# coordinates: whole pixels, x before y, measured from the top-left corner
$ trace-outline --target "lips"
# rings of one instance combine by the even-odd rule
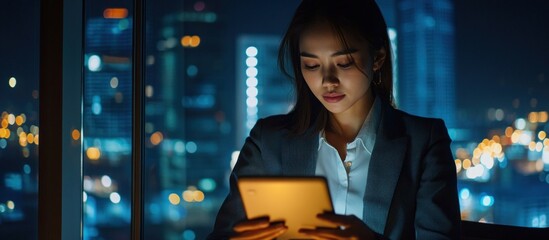
[[[341,101],[345,96],[344,94],[338,93],[327,93],[323,95],[323,98],[326,102],[331,103],[335,103]]]

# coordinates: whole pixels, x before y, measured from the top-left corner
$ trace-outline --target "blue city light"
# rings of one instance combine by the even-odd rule
[[[216,184],[215,180],[214,180],[210,178],[203,178],[205,179],[201,179],[198,183],[198,187],[206,192],[210,192],[216,189],[217,184]]]
[[[489,195],[486,195],[481,198],[481,204],[486,207],[489,207],[493,205],[494,203],[494,199],[493,197]]]
[[[468,188],[465,188],[461,189],[459,194],[461,199],[463,199],[464,200],[469,198],[470,196],[470,190]]]
[[[87,66],[88,64],[88,69],[93,72],[99,71],[100,70],[102,66],[102,62],[101,58],[97,55],[91,55],[88,59]]]
[[[188,229],[184,231],[182,235],[183,235],[183,239],[186,240],[194,240],[196,237],[196,233],[195,235],[194,231]]]
[[[26,163],[23,167],[23,170],[25,174],[30,174],[31,172],[31,167],[27,164]]]

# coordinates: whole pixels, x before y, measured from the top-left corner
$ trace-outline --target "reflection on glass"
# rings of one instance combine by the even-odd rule
[[[39,22],[40,18],[38,1],[32,2],[18,2],[10,3],[8,7],[0,7],[0,79],[0,236],[12,239],[36,239],[38,228],[38,167],[39,129],[39,102],[38,97],[39,81]]]
[[[83,129],[81,134],[78,130],[72,131],[73,138],[83,135],[84,167],[83,191],[83,239],[130,239],[131,207],[131,146],[132,68],[131,64],[132,48],[132,34],[131,1],[118,1],[114,4],[110,1],[86,1],[84,44],[84,84]]]

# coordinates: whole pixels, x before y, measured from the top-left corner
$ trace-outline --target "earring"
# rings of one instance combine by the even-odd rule
[[[376,82],[375,79],[373,83],[376,85],[380,85],[382,81],[381,71],[380,69],[377,73],[378,77]]]

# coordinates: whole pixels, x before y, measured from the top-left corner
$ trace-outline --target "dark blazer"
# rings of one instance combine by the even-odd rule
[[[382,103],[381,117],[375,144],[371,158],[364,201],[363,221],[375,232],[388,239],[459,239],[460,229],[460,213],[457,192],[457,181],[454,161],[450,148],[451,141],[443,121],[439,119],[417,117],[395,109],[388,104]],[[239,176],[254,175],[313,176],[315,172],[318,149],[318,132],[311,129],[300,135],[293,135],[287,127],[289,119],[289,115],[276,115],[259,120],[251,131],[241,151],[236,165],[230,177],[230,191],[219,211],[214,228],[208,239],[226,239],[231,235],[233,226],[246,218],[236,184]]]

